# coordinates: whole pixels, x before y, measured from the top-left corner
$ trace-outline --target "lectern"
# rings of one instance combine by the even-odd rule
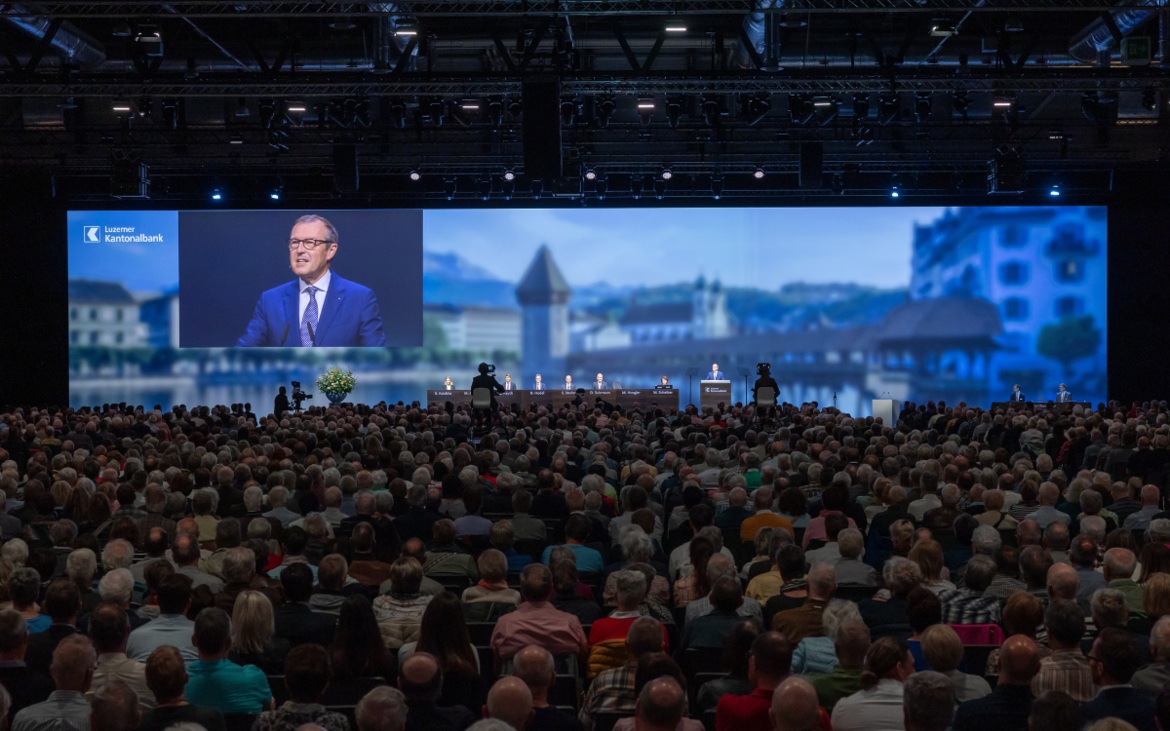
[[[900,412],[900,401],[892,399],[874,399],[872,402],[872,413],[875,418],[881,417],[883,426],[895,427],[897,417]]]
[[[708,408],[716,408],[720,402],[731,404],[731,381],[727,380],[701,380],[700,385],[700,408],[704,410]]]

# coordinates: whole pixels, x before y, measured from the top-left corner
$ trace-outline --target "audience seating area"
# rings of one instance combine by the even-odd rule
[[[485,427],[465,407],[424,408],[417,404],[315,408],[303,413],[258,414],[248,404],[150,410],[117,403],[82,409],[20,409],[0,415],[0,705],[13,731],[292,731],[310,725],[328,731],[782,731],[986,731],[1167,731],[1170,727],[1170,408],[1151,402],[1052,412],[906,403],[894,426],[809,405],[785,405],[765,417],[743,407],[644,413],[610,407],[501,412]]]

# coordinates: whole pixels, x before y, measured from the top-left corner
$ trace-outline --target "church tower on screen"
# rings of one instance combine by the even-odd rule
[[[524,388],[531,388],[536,374],[540,372],[544,383],[551,387],[556,387],[563,383],[565,374],[565,359],[569,349],[568,303],[571,296],[571,290],[555,262],[547,246],[542,245],[516,288],[517,299],[522,309],[522,338],[523,380]]]

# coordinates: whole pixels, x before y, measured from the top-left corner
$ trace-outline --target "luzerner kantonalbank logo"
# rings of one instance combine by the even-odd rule
[[[134,226],[88,226],[83,226],[83,242],[88,243],[148,243],[153,242],[160,243],[165,240],[162,234],[137,233]]]

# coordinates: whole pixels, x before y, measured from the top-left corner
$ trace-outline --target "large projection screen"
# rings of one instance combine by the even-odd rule
[[[697,382],[716,362],[733,382],[733,399],[745,400],[744,374],[769,361],[783,401],[831,403],[854,415],[868,415],[871,398],[987,405],[1006,399],[1016,383],[1032,401],[1052,400],[1062,382],[1078,403],[1106,400],[1107,215],[1105,207],[748,208],[207,211],[69,212],[69,310],[70,404],[77,407],[119,402],[162,406],[250,402],[267,414],[278,386],[300,381],[318,406],[327,402],[313,384],[318,373],[335,366],[353,370],[358,384],[351,401],[369,403],[423,400],[449,376],[455,388],[467,388],[479,362],[493,363],[523,389],[540,373],[545,384],[587,385],[598,375],[625,388],[652,388],[665,376],[688,402],[688,368]],[[336,245],[312,338],[305,330],[301,270],[322,266],[330,235],[317,218],[334,227]]]

